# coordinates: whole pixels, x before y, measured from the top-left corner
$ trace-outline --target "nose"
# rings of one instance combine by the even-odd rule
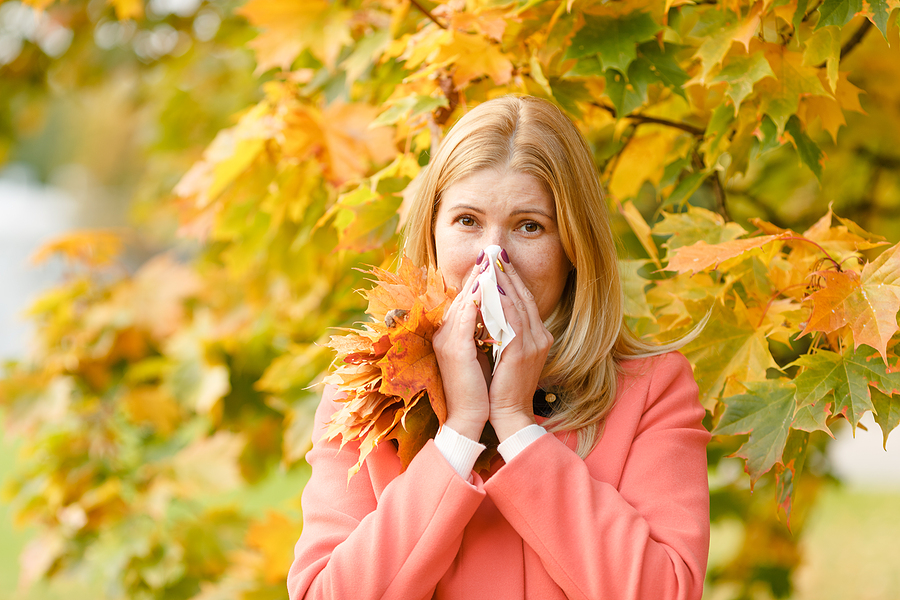
[[[495,227],[489,229],[483,237],[484,239],[484,247],[495,245],[505,249],[506,240],[507,242],[505,231],[499,227]]]
[[[476,264],[480,263],[484,255],[484,250],[488,247],[494,245],[505,248],[506,237],[500,229],[496,228],[491,228],[493,229],[486,230],[483,235],[479,236],[479,241],[480,247],[475,252],[476,255],[474,256]]]

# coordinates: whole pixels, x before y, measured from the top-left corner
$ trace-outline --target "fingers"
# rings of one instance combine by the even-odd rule
[[[506,312],[508,305],[513,309],[506,317],[515,326],[514,319],[518,320],[520,327],[516,328],[517,332],[526,325],[531,331],[546,331],[543,324],[534,296],[524,283],[512,263],[508,260],[502,260],[505,253],[501,253],[500,263],[498,271],[498,279],[504,298],[500,298]]]

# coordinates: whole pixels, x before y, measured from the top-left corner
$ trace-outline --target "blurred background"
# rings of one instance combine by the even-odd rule
[[[200,237],[179,235],[179,209],[173,190],[222,129],[235,125],[238,115],[261,100],[265,84],[278,81],[271,71],[260,72],[250,43],[257,31],[237,10],[243,3],[194,0],[97,0],[56,3],[7,0],[0,4],[0,358],[10,365],[45,355],[67,307],[54,290],[78,302],[76,287],[90,271],[92,293],[110,294],[104,283],[135,272],[161,253],[181,261],[199,256]],[[195,457],[231,456],[231,463],[213,464],[219,482],[184,494],[184,505],[128,527],[160,532],[139,537],[147,547],[128,546],[128,532],[93,531],[75,552],[90,566],[61,577],[62,543],[34,524],[41,497],[67,493],[54,487],[52,465],[70,460],[59,450],[50,458],[24,443],[34,433],[17,417],[13,430],[0,431],[0,476],[5,492],[0,504],[0,599],[157,597],[165,582],[220,577],[218,586],[202,588],[201,598],[232,598],[256,589],[257,597],[282,597],[281,566],[269,571],[262,565],[271,560],[283,566],[299,527],[298,495],[306,476],[301,457],[308,429],[287,417],[286,434],[280,433],[283,416],[293,414],[273,397],[307,415],[311,397],[295,382],[253,388],[279,349],[291,346],[270,321],[234,337],[249,347],[273,330],[275,343],[232,362],[226,334],[204,331],[202,318],[182,319],[204,344],[183,340],[178,364],[141,363],[145,372],[126,376],[157,378],[187,386],[210,409],[204,419],[217,424],[239,422],[247,416],[228,402],[240,392],[252,396],[255,408],[246,427],[226,426],[234,438],[218,437],[196,450]],[[836,441],[827,445],[817,499],[798,519],[804,522],[799,554],[789,556],[791,584],[782,595],[796,599],[900,599],[900,444],[895,433],[885,447],[880,429],[869,414],[858,431],[838,427]],[[900,139],[879,94],[900,105],[900,80],[884,64],[900,64],[896,24],[889,53],[881,36],[868,35],[840,69],[849,71],[859,87],[875,91],[860,99],[868,114],[854,114],[842,132],[844,145],[828,150],[836,169],[819,184],[790,156],[770,154],[755,177],[731,182],[728,191],[736,221],[757,215],[800,232],[834,204],[834,210],[895,243],[900,241],[900,159],[869,152],[859,140]],[[730,564],[751,535],[733,518],[714,523],[710,570]],[[193,548],[178,537],[187,522],[219,531]],[[735,480],[744,477],[738,459],[722,459],[713,478]],[[96,239],[82,243],[68,234],[99,229],[114,235],[111,250]],[[95,518],[89,514],[63,516],[80,528]],[[328,364],[321,352],[310,359],[312,373]],[[771,597],[774,587],[754,589],[746,597]],[[185,290],[192,289],[189,276],[175,270],[164,278],[183,278]],[[732,598],[731,590],[713,589],[708,597]],[[174,487],[197,475],[192,472],[172,477]],[[147,416],[156,432],[173,426]],[[233,374],[230,383],[216,379],[224,366]],[[272,443],[291,459],[272,459]],[[122,335],[107,343],[129,351]],[[294,312],[310,304],[298,292]],[[24,492],[30,482],[39,482],[30,501]],[[59,444],[76,444],[77,438],[59,434]],[[122,429],[113,436],[120,441],[136,433]],[[0,406],[0,419],[8,421],[10,406]],[[197,555],[195,574],[184,557]],[[200,294],[184,290],[180,298],[200,298]],[[169,405],[157,398],[153,411]],[[56,410],[46,402],[34,410]],[[641,207],[652,215],[651,199]],[[148,452],[163,452],[162,442]]]

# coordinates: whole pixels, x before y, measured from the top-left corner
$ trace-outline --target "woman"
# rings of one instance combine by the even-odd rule
[[[551,103],[528,97],[503,97],[476,107],[456,124],[429,165],[413,203],[407,225],[405,251],[415,262],[439,266],[448,285],[460,290],[434,339],[449,415],[435,440],[427,443],[402,474],[393,446],[381,444],[348,484],[345,474],[358,458],[335,442],[318,441],[308,455],[313,474],[303,493],[304,526],[287,583],[292,598],[688,599],[701,597],[708,553],[709,521],[705,446],[709,440],[690,367],[682,355],[638,342],[623,325],[623,301],[614,241],[589,149],[571,122]],[[481,251],[492,244],[502,247],[497,275],[505,315],[516,333],[491,373],[475,342],[481,291],[475,284],[487,260]],[[482,447],[477,441],[487,423],[497,432],[502,457],[484,478],[471,470]],[[317,440],[336,406],[328,389],[317,413]]]

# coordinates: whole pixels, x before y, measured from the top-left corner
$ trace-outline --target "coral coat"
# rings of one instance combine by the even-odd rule
[[[370,454],[361,470],[347,483],[347,471],[358,459],[349,445],[340,451],[338,442],[318,441],[307,456],[313,473],[302,495],[304,526],[288,578],[290,599],[491,599],[648,599],[657,600],[701,598],[709,544],[709,499],[705,448],[710,436],[701,424],[703,415],[689,363],[678,353],[627,362],[619,379],[617,400],[599,444],[584,461],[575,452],[575,433],[544,434],[506,465],[499,459],[485,481],[476,474],[472,485],[458,475],[430,440],[403,473],[392,444],[383,444]],[[316,440],[336,407],[327,391],[317,413]]]

